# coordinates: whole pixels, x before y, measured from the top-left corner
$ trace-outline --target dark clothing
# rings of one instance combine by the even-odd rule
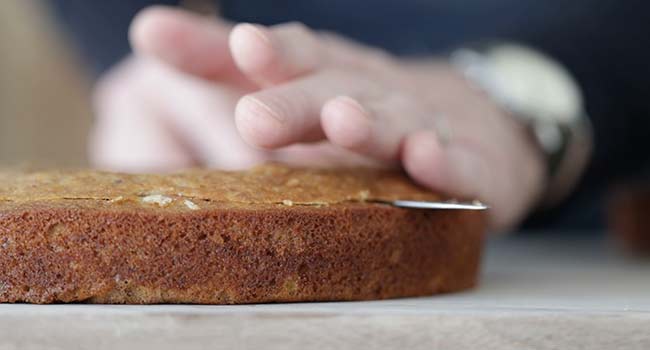
[[[604,192],[614,183],[640,174],[650,166],[650,105],[645,99],[649,97],[650,71],[650,3],[639,0],[599,0],[568,2],[523,0],[471,0],[465,1],[443,0],[327,0],[222,0],[219,6],[223,17],[236,22],[244,21],[269,25],[289,21],[300,21],[313,28],[334,31],[370,45],[382,47],[398,55],[421,56],[434,54],[465,43],[494,38],[517,41],[541,49],[565,65],[581,84],[586,100],[586,107],[595,127],[596,147],[594,157],[580,186],[566,202],[551,211],[534,215],[528,222],[529,227],[595,228],[602,225]],[[177,1],[50,0],[97,71],[102,72],[129,51],[126,35],[128,23],[139,9],[152,4],[173,4]]]

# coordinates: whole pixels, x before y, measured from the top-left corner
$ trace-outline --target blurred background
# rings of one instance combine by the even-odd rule
[[[86,139],[91,122],[90,89],[90,75],[72,47],[43,3],[37,0],[0,1],[0,166],[15,165],[54,166],[82,166],[86,164]]]

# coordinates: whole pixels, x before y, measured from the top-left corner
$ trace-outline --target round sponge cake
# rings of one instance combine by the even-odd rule
[[[279,165],[266,165],[242,172],[195,170],[169,175],[133,175],[86,171],[6,172],[0,174],[0,302],[182,303],[223,304],[242,303],[377,299],[426,295],[467,289],[477,283],[486,220],[484,212],[460,210],[423,210],[399,208],[374,202],[394,199],[439,200],[438,196],[414,185],[403,175],[387,171],[364,169],[323,170],[291,168]]]

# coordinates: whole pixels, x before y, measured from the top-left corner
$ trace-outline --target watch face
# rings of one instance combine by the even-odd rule
[[[550,119],[560,123],[569,123],[574,121],[580,116],[582,107],[582,97],[579,89],[567,70],[555,61],[540,53],[521,46],[508,44],[494,47],[489,50],[486,55],[490,70],[491,88],[499,95],[499,99],[515,111],[527,116],[549,120]]]

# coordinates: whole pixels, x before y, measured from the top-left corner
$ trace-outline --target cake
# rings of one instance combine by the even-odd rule
[[[120,174],[88,170],[28,171],[0,171],[0,302],[57,303],[77,302],[142,304],[159,303],[231,304],[246,303],[385,299],[459,291],[476,286],[486,222],[485,212],[462,210],[424,210],[399,208],[379,202],[397,199],[440,200],[439,196],[413,184],[402,174],[390,171],[363,169],[300,169],[271,164],[240,172],[192,170],[177,174],[153,175]]]

